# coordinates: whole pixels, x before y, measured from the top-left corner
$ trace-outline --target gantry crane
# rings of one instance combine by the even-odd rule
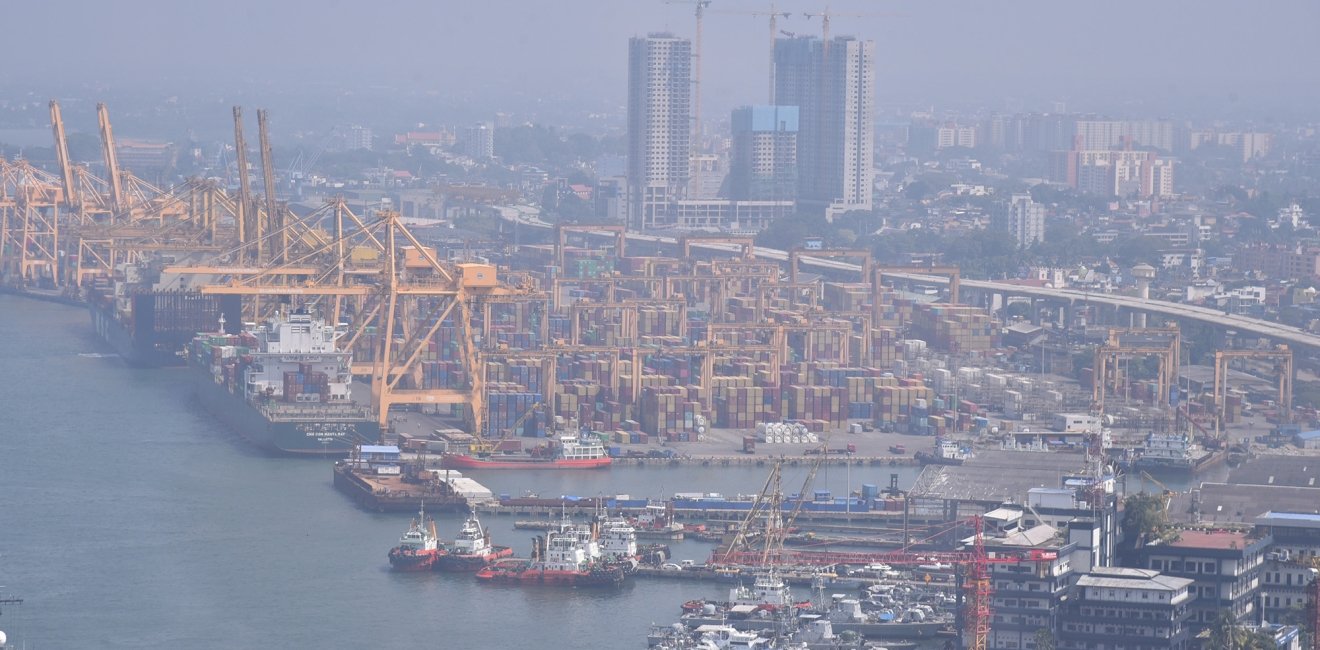
[[[940,277],[948,277],[949,295],[949,304],[959,304],[961,271],[958,266],[892,266],[887,265],[877,267],[873,270],[874,276],[873,287],[877,292],[883,283],[884,275],[922,275]]]
[[[383,211],[376,222],[367,225],[366,234],[383,243],[384,258],[373,283],[347,284],[339,277],[314,280],[304,284],[264,284],[260,283],[274,272],[233,279],[229,284],[202,287],[202,294],[305,297],[358,297],[361,301],[358,321],[347,345],[354,344],[368,327],[375,326],[379,335],[372,359],[372,401],[383,432],[388,429],[390,407],[403,404],[463,406],[473,431],[482,431],[485,425],[484,376],[480,351],[476,348],[472,320],[473,309],[487,296],[505,296],[522,291],[502,286],[495,277],[495,267],[483,264],[443,265],[432,252],[411,234],[394,211]],[[440,328],[452,315],[457,325],[461,359],[469,385],[459,388],[433,389],[399,387],[404,376],[414,376],[423,353]],[[405,279],[403,246],[411,246],[422,266],[410,268]],[[327,242],[323,248],[335,247],[335,242]],[[368,299],[375,299],[375,304],[367,308]],[[284,265],[275,264],[270,268],[277,269]]]
[[[1277,362],[1274,370],[1277,375],[1278,397],[1278,417],[1281,424],[1291,422],[1293,386],[1293,352],[1285,345],[1279,345],[1275,349],[1249,350],[1220,350],[1215,353],[1215,367],[1213,391],[1213,397],[1215,408],[1215,436],[1221,438],[1226,420],[1226,399],[1229,363],[1234,359],[1251,359],[1273,361]]]
[[[860,282],[865,283],[871,278],[872,260],[872,255],[869,250],[859,249],[807,249],[799,247],[791,250],[788,258],[789,272],[789,283],[794,284],[798,283],[799,261],[802,257],[810,257],[828,259],[851,258],[861,260],[861,271]]]

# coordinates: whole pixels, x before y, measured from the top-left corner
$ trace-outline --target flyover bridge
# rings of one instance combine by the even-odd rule
[[[1038,299],[1057,303],[1102,305],[1184,321],[1190,321],[1252,334],[1286,344],[1297,350],[1313,353],[1320,352],[1320,336],[1308,333],[1298,328],[1261,319],[1231,314],[1199,306],[1129,296],[1044,287],[1025,286],[1012,283],[961,279],[961,289]],[[837,274],[856,274],[859,281],[862,270],[860,265],[829,258],[811,257],[809,253],[799,253],[799,265]],[[543,221],[524,210],[501,210],[503,218],[537,228],[552,229],[554,225]],[[626,236],[629,243],[674,246],[679,244],[679,238],[629,232]],[[788,251],[757,246],[753,254],[758,258],[788,263],[790,257]],[[690,247],[732,253],[742,252],[738,245],[691,240]],[[887,276],[936,284],[947,284],[950,278],[906,273],[886,273]],[[597,233],[581,233],[613,238],[615,233],[603,231]]]

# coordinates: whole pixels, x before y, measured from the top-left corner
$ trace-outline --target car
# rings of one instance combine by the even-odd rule
[[[665,563],[660,566],[662,571],[681,571],[683,570],[681,566],[677,564],[671,562],[669,563]]]

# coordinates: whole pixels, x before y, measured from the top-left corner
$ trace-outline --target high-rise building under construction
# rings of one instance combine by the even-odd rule
[[[775,41],[775,105],[800,107],[797,165],[799,205],[838,212],[871,209],[873,177],[875,43],[841,35],[826,42],[814,37],[797,37]]]
[[[671,204],[684,196],[691,172],[692,87],[691,71],[692,41],[664,33],[631,38],[629,47],[628,136],[628,199],[629,225],[634,228],[645,229],[672,224]]]

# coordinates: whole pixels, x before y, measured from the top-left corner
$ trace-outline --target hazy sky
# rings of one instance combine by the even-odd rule
[[[542,97],[580,99],[583,105],[611,109],[623,105],[627,37],[665,29],[689,37],[693,32],[692,5],[654,0],[230,0],[222,3],[169,0],[12,0],[3,4],[7,52],[0,81],[10,91],[56,83],[104,85],[118,90],[187,80],[221,90],[266,85],[285,88],[314,83],[323,88],[365,91],[378,84],[405,85],[494,109],[516,103],[521,111]],[[832,31],[876,40],[879,59],[877,97],[880,104],[926,102],[941,106],[981,104],[996,108],[1044,108],[1052,99],[1067,100],[1069,109],[1156,114],[1194,110],[1289,117],[1315,113],[1320,95],[1320,39],[1313,38],[1320,14],[1318,0],[1106,0],[1095,2],[1064,0],[840,0],[830,4],[837,13],[878,12],[886,15],[834,18]],[[768,2],[713,0],[706,18],[705,97],[711,113],[766,97],[767,19],[720,12],[766,10]],[[796,12],[780,29],[819,34],[820,19],[804,20],[799,12],[822,10],[825,1],[783,0],[781,8]]]

